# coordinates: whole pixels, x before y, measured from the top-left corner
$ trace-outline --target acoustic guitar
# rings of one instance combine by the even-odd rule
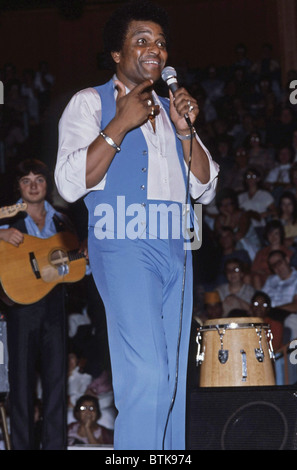
[[[24,241],[17,247],[9,243],[2,241],[0,243],[0,281],[6,295],[14,302],[20,304],[30,304],[42,299],[46,295],[59,283],[70,283],[79,281],[85,276],[86,270],[86,259],[83,253],[79,252],[79,242],[76,236],[69,232],[61,232],[49,238],[44,239],[24,234]]]

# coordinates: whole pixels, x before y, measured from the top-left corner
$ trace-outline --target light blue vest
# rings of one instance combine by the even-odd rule
[[[127,133],[121,144],[121,151],[114,156],[107,173],[105,186],[103,190],[95,190],[88,193],[84,200],[89,212],[89,226],[94,226],[98,220],[95,209],[100,204],[108,204],[112,206],[116,216],[118,205],[118,196],[125,196],[125,205],[138,204],[147,210],[148,206],[148,202],[154,203],[154,200],[148,201],[147,196],[148,154],[148,148],[142,132],[139,127]],[[102,104],[102,116],[101,127],[103,130],[116,114],[116,104],[114,94],[114,82],[111,80],[102,86],[94,87],[100,96]],[[186,172],[184,164],[184,157],[181,143],[175,136],[178,155],[185,182],[186,185]],[[159,98],[169,116],[169,100],[161,97]]]

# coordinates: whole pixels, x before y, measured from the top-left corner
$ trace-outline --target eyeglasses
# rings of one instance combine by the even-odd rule
[[[237,272],[236,273],[240,272],[240,268],[239,267],[235,267],[233,268],[227,268],[226,272],[227,270],[227,273]]]
[[[257,175],[253,174],[247,174],[246,177],[246,179],[257,179]]]
[[[258,307],[262,307],[267,308],[270,306],[265,302],[262,304],[257,301],[254,301],[253,304],[253,306]]]
[[[95,411],[95,407],[90,405],[89,406],[83,405],[82,404],[79,408],[80,411],[84,411],[88,410],[91,411]]]

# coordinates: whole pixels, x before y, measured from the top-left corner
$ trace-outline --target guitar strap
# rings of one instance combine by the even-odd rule
[[[22,214],[18,214],[13,221],[10,221],[10,227],[15,228],[21,232],[24,233],[28,233],[27,228],[25,222],[26,215]],[[56,214],[54,214],[53,219],[57,233],[64,231],[66,231],[66,225],[62,219]]]
[[[55,213],[53,217],[53,219],[56,229],[57,233],[64,231],[67,231],[67,227],[64,221]]]
[[[9,226],[18,230],[23,233],[27,233],[27,230],[25,222],[25,217],[27,217],[23,214],[19,214],[12,220],[14,221],[10,221]]]

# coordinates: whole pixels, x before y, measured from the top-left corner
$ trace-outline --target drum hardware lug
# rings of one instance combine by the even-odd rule
[[[221,364],[225,364],[227,362],[229,355],[229,351],[227,350],[222,349],[218,351],[218,358]]]
[[[200,340],[201,342],[201,335],[199,331],[196,337],[197,348],[196,361],[196,366],[200,365],[203,361],[205,356],[205,354],[203,351],[201,354],[201,345]]]
[[[256,358],[258,361],[259,362],[263,362],[264,360],[264,354],[263,350],[262,350],[259,348],[255,348],[255,354]]]
[[[269,355],[270,359],[275,360],[275,356],[272,344],[273,336],[272,332],[269,328],[268,333],[268,339],[269,351]]]
[[[255,355],[258,362],[263,362],[264,360],[264,352],[262,346],[262,334],[261,327],[259,331],[256,327],[255,329],[259,339],[259,348],[255,348]]]
[[[229,357],[229,351],[223,348],[223,338],[226,331],[224,328],[222,332],[220,332],[220,331],[218,327],[217,326],[217,330],[219,334],[220,338],[221,348],[218,352],[218,358],[221,364],[225,364],[227,361]]]
[[[240,350],[242,357],[242,381],[246,381],[247,377],[247,364],[246,357],[246,353],[243,349],[241,350]]]

